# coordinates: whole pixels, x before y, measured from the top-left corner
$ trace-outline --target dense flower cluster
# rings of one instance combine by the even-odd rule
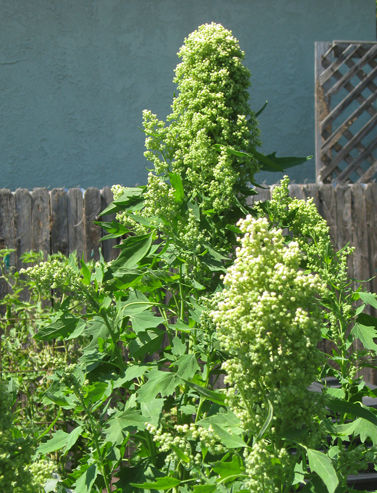
[[[250,193],[247,187],[257,169],[257,162],[251,158],[247,159],[230,154],[226,146],[249,152],[259,144],[257,122],[248,104],[249,70],[241,63],[244,55],[232,33],[219,24],[203,24],[188,36],[178,54],[182,61],[176,68],[174,80],[178,87],[178,95],[173,99],[172,112],[167,118],[168,126],[147,109],[143,113],[143,122],[146,139],[146,158],[155,166],[149,173],[143,214],[148,216],[161,215],[165,217],[167,225],[173,225],[183,243],[190,245],[214,235],[214,231],[201,226],[189,206],[185,217],[178,213],[180,206],[175,199],[174,189],[170,185],[170,173],[178,175],[182,181],[186,199],[196,201],[202,210],[209,210],[218,217],[226,215],[235,207],[237,200],[245,198]],[[224,236],[216,232],[219,242],[224,241]],[[119,194],[119,185],[112,191]],[[180,215],[182,220],[176,225],[176,220]]]
[[[279,186],[273,188],[271,201],[267,205],[269,217],[273,224],[287,229],[287,234],[291,235],[297,242],[301,251],[304,252],[303,263],[304,268],[318,274],[329,289],[341,292],[345,289],[350,289],[350,282],[347,264],[348,258],[354,249],[350,247],[346,247],[338,251],[334,250],[327,222],[320,215],[311,197],[306,201],[290,197],[288,188],[289,179],[286,175]],[[326,315],[329,337],[335,338],[338,323],[337,318],[339,314],[329,311]],[[346,319],[352,316],[352,305],[342,303],[341,308],[343,315]],[[329,290],[323,293],[325,298],[329,295]],[[266,212],[261,210],[263,216]]]
[[[222,454],[226,451],[225,447],[220,443],[219,438],[214,431],[210,424],[207,429],[194,423],[181,425],[175,424],[171,432],[164,432],[162,427],[157,427],[147,422],[146,428],[153,437],[154,442],[158,443],[159,449],[163,452],[169,452],[167,460],[177,461],[181,460],[180,453],[183,453],[186,457],[188,467],[191,465],[200,465],[203,459],[202,453],[204,449],[213,455]],[[177,453],[177,448],[180,451]]]
[[[271,409],[273,413],[268,434],[274,448],[275,438],[306,427],[308,442],[316,437],[312,420],[313,410],[317,408],[317,397],[307,391],[307,387],[314,381],[321,358],[316,348],[321,336],[317,298],[324,290],[323,284],[318,276],[306,273],[300,269],[303,255],[297,241],[286,242],[282,230],[272,227],[266,218],[257,219],[248,216],[237,224],[242,231],[241,246],[237,248],[235,262],[228,270],[224,280],[225,288],[219,297],[217,308],[210,313],[216,324],[220,344],[230,357],[222,366],[227,374],[226,380],[229,385],[227,393],[228,401],[233,411],[241,420],[245,430],[257,438]],[[257,486],[260,480],[254,470],[249,469],[251,491],[270,491]],[[253,448],[247,453],[246,462],[251,464],[255,462],[254,453],[262,460],[263,455],[255,443]]]
[[[31,267],[21,269],[19,273],[26,276],[30,281],[34,282],[37,289],[42,296],[50,298],[51,289],[55,289],[64,292],[68,291],[73,292],[79,297],[83,287],[79,271],[76,266],[74,266],[70,260],[62,254],[55,254],[49,258],[49,259]]]

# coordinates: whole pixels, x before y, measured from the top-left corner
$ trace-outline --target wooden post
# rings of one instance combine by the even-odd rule
[[[68,247],[68,202],[67,195],[63,188],[56,188],[51,191],[50,195],[51,217],[51,253],[55,253],[60,252],[67,256],[69,252]]]
[[[95,188],[88,188],[85,193],[84,197],[85,237],[85,257],[87,261],[91,259],[98,260],[99,258],[99,250],[101,234],[101,228],[93,222],[98,219],[98,215],[101,210],[101,198],[100,191]]]
[[[67,208],[68,222],[68,249],[69,253],[76,252],[78,259],[81,259],[85,250],[85,230],[84,217],[83,194],[79,188],[73,188],[68,190],[68,204]]]

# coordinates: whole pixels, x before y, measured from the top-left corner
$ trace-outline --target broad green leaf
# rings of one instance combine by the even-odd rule
[[[376,294],[369,292],[358,292],[359,296],[362,300],[365,303],[377,309],[377,299]]]
[[[322,452],[308,448],[307,453],[309,464],[311,471],[316,473],[321,479],[326,486],[329,493],[334,493],[338,485],[339,481],[335,470],[332,462],[330,458]]]
[[[185,343],[183,343],[181,338],[177,336],[176,335],[173,339],[172,343],[172,347],[171,351],[174,356],[180,356],[184,354],[185,354],[187,348]]]
[[[175,373],[169,372],[165,372],[158,370],[154,370],[148,374],[148,382],[141,386],[137,393],[138,395],[138,400],[141,402],[147,402],[154,398],[160,393],[162,397],[170,395],[174,392],[176,387],[181,383],[181,380],[177,377]]]
[[[129,351],[131,355],[135,358],[139,359],[143,359],[147,354],[151,354],[161,349],[163,340],[165,335],[165,331],[160,329],[156,329],[148,331],[138,333],[138,337],[130,341],[129,346]]]
[[[80,319],[74,316],[68,312],[64,312],[58,311],[52,322],[41,327],[35,337],[37,339],[43,340],[47,340],[65,338],[74,331]]]
[[[119,246],[122,251],[118,258],[111,263],[111,268],[113,272],[119,268],[128,269],[134,268],[137,265],[139,261],[145,257],[148,253],[152,244],[152,237],[149,233],[144,235],[136,236],[130,236],[123,241]]]
[[[98,381],[91,384],[86,387],[85,392],[84,399],[87,406],[89,403],[93,404],[99,401],[103,401],[108,398],[111,394],[112,390],[111,385],[107,382]]]
[[[148,310],[129,316],[132,324],[132,328],[135,333],[149,329],[154,328],[163,323],[164,319],[160,317],[155,316],[154,313]]]
[[[213,427],[215,433],[219,438],[222,443],[226,447],[231,449],[236,448],[247,447],[247,445],[243,440],[242,438],[237,435],[229,433],[223,428],[221,426],[214,424]]]
[[[156,481],[152,482],[147,482],[139,484],[135,483],[129,483],[133,486],[143,489],[167,490],[168,490],[177,486],[181,484],[181,481],[175,478],[174,478],[167,476],[166,477],[158,478]]]
[[[151,368],[145,365],[134,365],[129,367],[128,367],[124,375],[124,376],[117,378],[113,383],[113,388],[117,388],[121,387],[124,383],[131,381],[136,378],[140,378],[142,376]]]
[[[172,365],[177,366],[177,376],[183,379],[191,379],[200,368],[197,362],[195,355],[191,353],[192,354],[185,354],[178,358]]]
[[[362,443],[364,443],[368,437],[376,447],[377,445],[377,426],[369,421],[363,418],[359,418],[354,421],[350,423],[343,424],[336,427],[336,431],[341,435],[347,435],[345,436],[354,435],[359,435]]]
[[[117,305],[119,312],[119,317],[133,316],[134,317],[139,314],[145,311],[149,308],[155,304],[155,303],[149,301],[148,298],[141,293],[137,291],[131,293],[129,297],[126,301],[122,303]]]
[[[233,434],[242,435],[243,431],[241,427],[241,423],[239,419],[235,414],[230,411],[225,412],[221,412],[202,419],[197,422],[197,424],[206,427],[209,425],[216,425],[220,426]]]
[[[90,493],[93,491],[92,488],[96,479],[98,472],[96,464],[91,464],[81,476],[76,480],[75,485],[75,493]]]
[[[183,201],[184,197],[184,189],[182,180],[181,176],[176,173],[169,173],[169,176],[170,182],[175,191],[174,194],[174,198],[177,203],[181,203]]]
[[[331,397],[326,396],[326,403],[329,408],[334,411],[342,414],[346,413],[356,417],[360,417],[363,418],[377,426],[377,415],[375,414],[369,409],[360,404],[352,403],[342,400]]]
[[[225,479],[231,476],[236,476],[244,473],[244,468],[240,459],[238,456],[234,455],[231,461],[225,462],[221,461],[216,463],[213,467],[213,471],[217,473],[221,478],[221,479]]]
[[[72,433],[67,433],[62,430],[55,432],[51,439],[46,442],[41,444],[37,449],[37,453],[46,454],[62,449],[64,454],[70,450],[76,442],[80,436],[83,430],[83,429],[80,425],[71,432]]]
[[[154,399],[145,402],[141,402],[141,412],[146,421],[150,423],[155,426],[157,426],[159,421],[160,416],[164,403],[164,399]]]
[[[352,329],[351,333],[360,340],[365,348],[370,350],[377,351],[377,346],[375,342],[374,343],[374,338],[377,338],[377,331],[375,327],[363,325],[357,322]]]
[[[76,327],[73,331],[67,338],[67,340],[69,340],[74,339],[79,337],[83,334],[86,329],[86,323],[82,320],[80,320],[77,325]]]
[[[125,187],[122,194],[118,199],[114,201],[99,214],[101,216],[109,214],[123,210],[127,210],[134,205],[138,203],[143,201],[143,194],[146,187]]]
[[[126,435],[126,432],[136,428],[138,430],[145,430],[145,418],[140,411],[131,408],[121,412],[117,412],[108,419],[106,429],[106,437],[108,441],[118,444],[122,443]]]
[[[213,391],[205,387],[202,387],[191,381],[183,379],[184,382],[197,391],[200,395],[204,397],[208,400],[217,404],[221,406],[225,406],[225,395],[219,392]]]

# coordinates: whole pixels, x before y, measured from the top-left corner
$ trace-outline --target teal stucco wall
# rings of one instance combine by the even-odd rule
[[[173,70],[177,62],[176,54],[185,36],[202,23],[215,21],[232,30],[246,53],[245,63],[252,72],[251,107],[257,110],[267,98],[269,105],[259,119],[264,152],[276,151],[281,155],[305,155],[314,153],[314,117],[313,106],[314,40],[375,40],[375,0],[11,0],[0,0],[0,186],[9,188],[45,186],[50,187],[101,186],[119,183],[130,186],[145,183],[146,178],[141,113],[146,107],[164,118],[169,112],[174,86],[172,82]],[[313,161],[292,170],[290,175],[296,182],[313,181],[315,177]],[[270,176],[268,181],[275,182],[279,176]]]

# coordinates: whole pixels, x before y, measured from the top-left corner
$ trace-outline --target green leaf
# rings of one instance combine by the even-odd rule
[[[68,312],[64,312],[58,311],[52,322],[40,328],[38,332],[35,336],[36,339],[44,340],[48,340],[61,338],[65,338],[74,331],[75,328],[80,319],[74,316]]]
[[[152,482],[148,482],[137,484],[139,483],[129,483],[133,486],[143,489],[167,490],[168,490],[177,486],[181,484],[181,481],[177,479],[172,477],[166,476],[167,477],[158,478],[156,481]]]
[[[101,216],[124,210],[127,210],[134,205],[138,203],[143,201],[143,194],[146,187],[125,187],[122,194],[118,199],[114,201],[99,214]]]
[[[242,438],[236,435],[227,432],[225,429],[218,425],[214,424],[213,427],[214,431],[224,446],[231,449],[236,448],[242,448],[247,447],[247,445]]]
[[[174,194],[175,202],[180,203],[183,201],[184,195],[184,189],[182,179],[180,175],[176,173],[169,173],[169,176],[170,182],[175,191]]]
[[[90,493],[93,491],[92,488],[96,479],[98,472],[96,464],[91,464],[81,476],[76,480],[75,485],[75,493]]]
[[[177,359],[172,365],[177,366],[177,376],[183,379],[191,379],[200,368],[197,362],[195,355],[191,353],[192,354],[185,354]]]
[[[158,426],[159,419],[164,403],[164,399],[153,399],[146,402],[141,402],[141,412],[146,421],[150,423],[155,426]]]
[[[225,462],[221,461],[216,463],[213,467],[213,471],[217,473],[221,478],[221,479],[225,479],[231,476],[233,477],[244,473],[244,468],[240,459],[238,456],[234,455],[231,461]]]
[[[326,403],[329,408],[334,411],[338,413],[342,414],[346,413],[356,417],[361,417],[376,425],[377,425],[377,416],[369,409],[360,404],[352,403],[342,400],[331,397],[326,396]]]
[[[368,437],[372,442],[374,446],[377,446],[377,426],[369,421],[363,418],[359,418],[352,422],[336,426],[336,430],[340,435],[344,435],[348,436],[352,434],[360,436],[360,439],[363,444]]]
[[[137,291],[132,292],[128,299],[124,302],[117,305],[118,312],[117,317],[119,318],[130,317],[134,317],[139,314],[146,311],[149,308],[155,304],[155,303],[149,301],[148,298],[141,293]]]
[[[215,491],[216,491],[217,487],[216,485],[212,485],[208,484],[209,485],[202,485],[194,486],[193,488],[193,492],[200,493],[211,493]]]
[[[200,395],[204,397],[208,400],[217,404],[221,406],[225,406],[225,395],[219,392],[213,391],[205,387],[202,387],[191,381],[183,379],[188,385],[197,391]]]
[[[136,236],[130,236],[123,241],[119,246],[122,251],[118,258],[111,263],[111,268],[113,272],[119,268],[127,269],[131,269],[137,266],[138,262],[144,258],[148,253],[151,247],[152,243],[152,237],[149,233],[144,235]]]
[[[351,331],[352,335],[360,340],[365,348],[370,350],[377,351],[377,346],[375,342],[374,343],[374,338],[377,338],[377,330],[373,327],[364,325],[360,323],[356,322],[354,326]]]
[[[337,475],[332,462],[330,458],[322,452],[308,448],[307,453],[309,464],[310,469],[318,475],[326,486],[329,493],[334,493],[339,483]]]
[[[362,300],[365,303],[377,309],[377,298],[376,294],[369,292],[358,292],[359,296]]]
[[[137,333],[141,331],[145,331],[147,329],[155,328],[162,323],[163,323],[164,319],[160,317],[155,316],[153,312],[145,310],[145,311],[130,316],[132,324],[132,328],[135,333]],[[130,306],[127,311],[129,313]],[[135,308],[135,305],[132,307]]]
[[[83,430],[83,427],[79,426],[70,433],[67,433],[62,430],[55,432],[51,439],[46,442],[41,444],[37,449],[37,453],[43,454],[47,454],[58,450],[63,449],[63,455],[70,450],[76,442],[80,436]]]
[[[131,408],[121,412],[117,412],[107,421],[106,432],[106,439],[110,442],[118,444],[122,443],[127,431],[134,429],[141,430],[141,431],[145,429],[145,417],[136,409]]]
[[[128,348],[131,355],[135,358],[139,359],[143,359],[147,354],[151,354],[161,349],[163,340],[165,335],[165,330],[155,329],[147,331],[140,332],[136,338],[130,341]]]
[[[174,390],[182,381],[177,377],[175,373],[169,372],[165,372],[158,370],[154,370],[148,374],[148,382],[141,386],[138,392],[138,400],[141,402],[147,402],[154,398],[159,394],[163,397],[173,394]]]

